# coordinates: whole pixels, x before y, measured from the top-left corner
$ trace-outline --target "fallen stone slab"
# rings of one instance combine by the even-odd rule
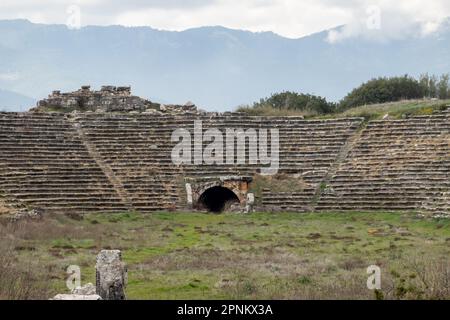
[[[91,295],[71,294],[57,294],[56,296],[49,300],[102,300],[102,299],[99,295],[95,294]]]
[[[96,295],[96,287],[91,283],[89,283],[81,287],[78,287],[72,290],[72,295]]]

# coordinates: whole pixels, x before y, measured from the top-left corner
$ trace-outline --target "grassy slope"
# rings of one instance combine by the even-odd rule
[[[433,114],[434,112],[438,112],[450,105],[450,100],[407,100],[403,101],[395,102],[392,103],[378,104],[356,107],[334,115],[331,117],[363,117],[369,120],[382,118],[387,114],[392,118],[401,118],[404,116],[427,115]]]
[[[237,111],[248,113],[250,115],[280,116],[303,116],[308,119],[319,118],[331,118],[354,117],[363,117],[368,120],[380,119],[387,114],[392,118],[402,118],[403,116],[428,115],[438,111],[450,105],[450,100],[407,100],[403,101],[389,103],[368,105],[352,108],[343,112],[336,113],[328,115],[318,115],[314,113],[306,111],[280,110],[267,107],[261,108],[241,108]]]
[[[49,218],[45,221],[25,223],[14,230],[13,254],[22,267],[35,263],[51,281],[50,293],[65,292],[65,269],[72,264],[81,265],[83,282],[95,282],[95,257],[99,250],[107,248],[121,249],[129,271],[128,297],[135,299],[279,298],[284,299],[307,298],[374,298],[374,293],[366,289],[366,268],[374,263],[382,268],[382,293],[385,298],[450,298],[449,288],[443,287],[448,278],[450,246],[450,221],[418,219],[412,214],[384,213],[307,214],[289,213],[276,214],[258,213],[250,215],[184,213],[159,213],[151,215],[125,214],[116,215],[90,214],[82,221],[75,221],[63,216]],[[3,244],[12,232],[7,228],[0,226],[0,234]],[[438,288],[431,292],[430,285]]]

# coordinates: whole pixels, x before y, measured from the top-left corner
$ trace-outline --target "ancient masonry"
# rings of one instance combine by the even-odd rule
[[[234,210],[246,209],[251,203],[256,209],[277,211],[406,210],[423,211],[448,214],[450,210],[450,112],[395,120],[379,120],[366,123],[360,118],[325,120],[304,120],[298,117],[256,117],[233,113],[213,114],[198,112],[193,105],[163,107],[132,96],[129,89],[105,87],[99,92],[84,87],[75,93],[65,94],[55,92],[47,99],[40,102],[34,113],[0,113],[0,200],[4,205],[59,212],[118,212],[132,210],[144,212],[193,209],[219,211],[225,207]],[[174,129],[185,128],[193,132],[194,120],[202,120],[204,131],[210,128],[269,128],[278,128],[280,133],[280,170],[276,176],[260,176],[260,165],[173,165],[170,152],[176,143],[170,141]],[[71,112],[44,112],[53,108]]]
[[[166,105],[155,103],[137,96],[131,95],[131,87],[125,86],[121,87],[111,86],[104,86],[98,91],[92,91],[90,86],[81,86],[81,89],[75,92],[63,93],[57,90],[50,94],[47,99],[40,100],[36,107],[30,110],[33,112],[47,112],[51,111],[66,112],[76,111],[85,112],[114,112],[137,113],[158,114],[197,113],[198,111],[194,104],[189,102],[184,105]]]

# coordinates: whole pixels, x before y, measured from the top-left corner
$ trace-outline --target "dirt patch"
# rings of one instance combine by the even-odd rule
[[[14,213],[12,209],[5,204],[4,201],[3,202],[0,198],[0,215],[5,215]]]
[[[318,239],[322,237],[320,233],[311,233],[305,238],[312,240]]]

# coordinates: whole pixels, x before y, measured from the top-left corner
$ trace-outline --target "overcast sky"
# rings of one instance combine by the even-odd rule
[[[34,22],[71,24],[77,21],[76,12],[80,12],[80,25],[106,25],[117,24],[129,26],[150,26],[154,28],[169,30],[179,30],[208,25],[220,25],[231,28],[255,31],[271,31],[286,37],[295,38],[341,25],[348,25],[340,33],[330,33],[329,38],[332,42],[354,36],[401,37],[412,32],[428,33],[436,30],[443,19],[450,16],[450,0],[290,0],[122,0],[0,0],[0,19],[26,18]],[[421,28],[412,28],[417,25]]]

